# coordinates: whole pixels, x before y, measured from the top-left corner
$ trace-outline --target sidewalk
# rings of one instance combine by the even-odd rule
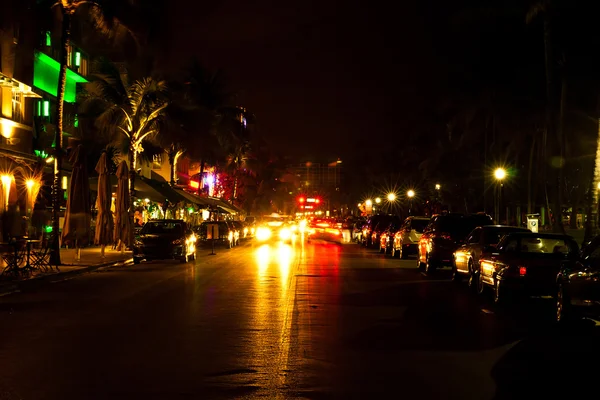
[[[23,280],[4,281],[0,280],[0,296],[6,294],[18,291],[23,291],[37,287],[46,282],[54,282],[63,280],[81,274],[94,271],[100,268],[116,265],[125,265],[130,263],[132,259],[132,251],[126,251],[122,253],[109,247],[105,249],[105,257],[101,258],[101,251],[100,247],[81,248],[80,255],[80,260],[76,259],[76,249],[62,249],[60,250],[62,266],[59,266],[59,271],[55,271],[48,273],[40,273]]]

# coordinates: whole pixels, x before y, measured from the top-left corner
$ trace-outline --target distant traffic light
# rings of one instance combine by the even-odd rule
[[[303,203],[305,202],[305,198],[303,197],[299,197],[298,200],[299,203]]]

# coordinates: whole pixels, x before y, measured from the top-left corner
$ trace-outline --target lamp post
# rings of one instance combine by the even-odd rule
[[[496,168],[494,171],[494,176],[497,183],[497,188],[496,186],[497,193],[495,209],[495,215],[496,223],[500,224],[500,218],[501,198],[501,194],[503,185],[503,181],[506,177],[506,170],[503,168]]]
[[[372,209],[373,203],[371,199],[367,199],[365,202],[365,206],[366,206],[365,210],[367,214],[368,215],[372,213]]]
[[[408,212],[409,216],[412,215],[412,202],[415,195],[414,189],[413,191],[412,189],[407,191],[407,196],[409,200],[409,208]]]

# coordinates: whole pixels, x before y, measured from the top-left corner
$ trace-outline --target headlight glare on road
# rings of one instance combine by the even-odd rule
[[[269,239],[271,237],[271,233],[272,234],[270,229],[265,227],[259,227],[256,231],[256,239],[260,241],[264,241]]]
[[[289,240],[291,237],[291,233],[290,229],[286,228],[284,228],[280,230],[279,234],[279,238],[282,240]]]

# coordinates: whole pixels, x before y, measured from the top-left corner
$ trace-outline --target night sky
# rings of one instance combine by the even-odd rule
[[[249,2],[237,0],[215,2],[207,8],[189,0],[172,1],[171,16],[177,27],[173,32],[173,60],[190,51],[198,56],[206,66],[224,68],[233,89],[239,91],[239,103],[256,113],[259,130],[277,153],[302,159],[329,160],[355,153],[357,148],[368,150],[384,143],[395,143],[423,113],[435,81],[430,40],[431,31],[422,17],[423,13],[408,2],[390,9],[370,2],[277,1],[262,0]]]

